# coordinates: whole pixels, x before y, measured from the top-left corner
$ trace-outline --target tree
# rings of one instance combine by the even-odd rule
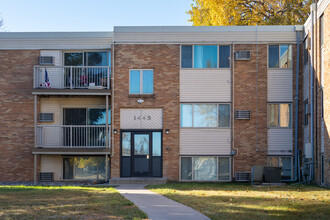
[[[187,12],[190,16],[190,22],[193,22],[193,26],[220,26],[243,25],[286,25],[303,24],[309,15],[310,7],[309,7],[313,0],[193,0],[194,4],[191,5],[191,9]]]
[[[1,16],[1,13],[0,16],[0,31],[5,31],[4,24],[4,20]]]

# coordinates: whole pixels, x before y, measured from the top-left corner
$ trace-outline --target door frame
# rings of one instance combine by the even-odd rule
[[[120,132],[120,177],[123,177],[123,173],[122,154],[122,133],[125,132],[130,132],[131,134],[131,142],[130,157],[129,155],[130,161],[130,176],[128,177],[137,177],[134,174],[133,170],[134,166],[133,161],[134,161],[133,152],[134,154],[134,149],[133,145],[134,145],[133,139],[134,134],[149,134],[149,175],[143,177],[155,177],[151,174],[153,174],[153,168],[152,163],[154,158],[154,156],[152,156],[153,151],[152,150],[152,141],[153,141],[152,137],[152,133],[155,132],[160,132],[161,134],[161,157],[160,155],[161,163],[161,170],[159,178],[163,176],[163,129],[121,129]],[[155,156],[155,157],[159,157],[160,156]],[[128,156],[125,157],[128,158]]]

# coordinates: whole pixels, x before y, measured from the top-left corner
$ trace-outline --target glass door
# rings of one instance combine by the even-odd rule
[[[150,176],[150,134],[148,133],[142,134],[144,133],[135,133],[133,137],[133,175],[136,176]]]

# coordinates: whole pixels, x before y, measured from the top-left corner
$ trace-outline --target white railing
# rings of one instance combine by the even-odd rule
[[[37,125],[37,147],[48,148],[106,148],[106,125]],[[110,145],[111,126],[108,126],[108,144]]]
[[[96,89],[110,89],[110,66],[34,66],[34,88],[67,89],[83,88]],[[48,81],[49,85],[47,85],[46,76],[48,76]]]

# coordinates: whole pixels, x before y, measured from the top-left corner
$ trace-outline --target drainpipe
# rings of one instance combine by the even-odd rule
[[[311,137],[312,157],[311,167],[310,180],[311,182],[314,178],[314,16],[316,7],[316,3],[312,3],[311,8],[311,16],[312,20],[311,31],[311,59],[310,74],[311,92],[310,90],[311,102],[311,129],[310,133]]]
[[[234,97],[235,92],[234,87],[235,83],[234,85],[235,80],[234,76],[235,70],[235,44],[233,41],[232,46],[232,84],[231,82],[232,88],[232,146],[233,150],[237,152],[237,155],[235,152],[233,158],[232,176],[234,179],[235,175],[234,164],[235,156],[239,155],[238,154],[238,149],[236,148],[235,147],[235,127],[234,107],[235,95]]]
[[[296,85],[295,104],[295,164],[294,179],[288,180],[284,180],[281,182],[293,182],[297,181],[300,168],[300,163],[298,163],[299,158],[298,145],[298,122],[299,118],[298,114],[299,110],[299,77],[300,51],[300,31],[302,31],[303,27],[301,26],[296,25],[295,27],[297,35],[297,48],[296,67]]]

